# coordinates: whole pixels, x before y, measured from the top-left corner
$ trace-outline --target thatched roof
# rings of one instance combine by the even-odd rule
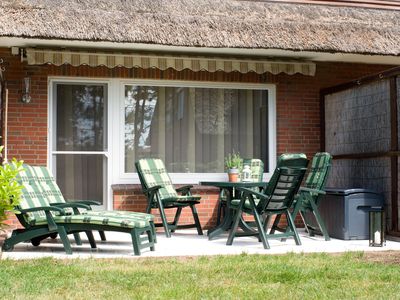
[[[299,4],[273,3],[266,1],[221,0],[70,0],[66,1],[46,0],[0,0],[0,36],[52,39],[138,43],[194,47],[276,49],[290,50],[392,55],[400,55],[400,10],[391,10]]]

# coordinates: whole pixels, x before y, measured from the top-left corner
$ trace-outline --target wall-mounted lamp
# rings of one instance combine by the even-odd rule
[[[30,91],[31,87],[31,78],[29,77],[25,77],[23,80],[23,92],[21,101],[24,103],[30,103],[31,101]]]

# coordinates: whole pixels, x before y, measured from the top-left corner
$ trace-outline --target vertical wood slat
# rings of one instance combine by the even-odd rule
[[[396,77],[390,77],[390,111],[391,133],[391,151],[398,151],[398,117],[397,100],[397,84]],[[391,158],[391,202],[392,220],[392,224],[391,228],[395,231],[399,231],[398,222],[398,156]]]

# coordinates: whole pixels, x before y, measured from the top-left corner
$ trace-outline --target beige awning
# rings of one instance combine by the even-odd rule
[[[137,67],[146,69],[151,68],[157,68],[161,70],[172,68],[178,71],[189,69],[196,72],[203,70],[211,72],[220,71],[228,72],[237,71],[241,73],[246,73],[252,71],[261,74],[267,72],[274,74],[285,73],[291,75],[298,73],[305,75],[315,76],[316,66],[314,62],[290,61],[260,60],[258,59],[235,59],[220,57],[171,56],[130,53],[118,53],[71,51],[61,51],[42,49],[43,50],[28,48],[26,50],[28,65],[34,65],[51,64],[59,66],[65,64],[69,64],[73,66],[86,65],[93,67],[100,66],[105,66],[109,68],[120,67],[132,68]]]

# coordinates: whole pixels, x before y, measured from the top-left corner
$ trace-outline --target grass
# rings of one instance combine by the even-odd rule
[[[0,297],[23,299],[53,298],[58,299],[128,299],[144,298],[153,299],[263,299],[267,297],[279,297],[279,299],[350,299],[358,298],[375,299],[400,299],[400,267],[396,264],[377,263],[366,260],[363,253],[347,253],[339,255],[317,254],[249,255],[183,258],[115,259],[60,260],[50,258],[20,261],[4,260],[0,261]]]

